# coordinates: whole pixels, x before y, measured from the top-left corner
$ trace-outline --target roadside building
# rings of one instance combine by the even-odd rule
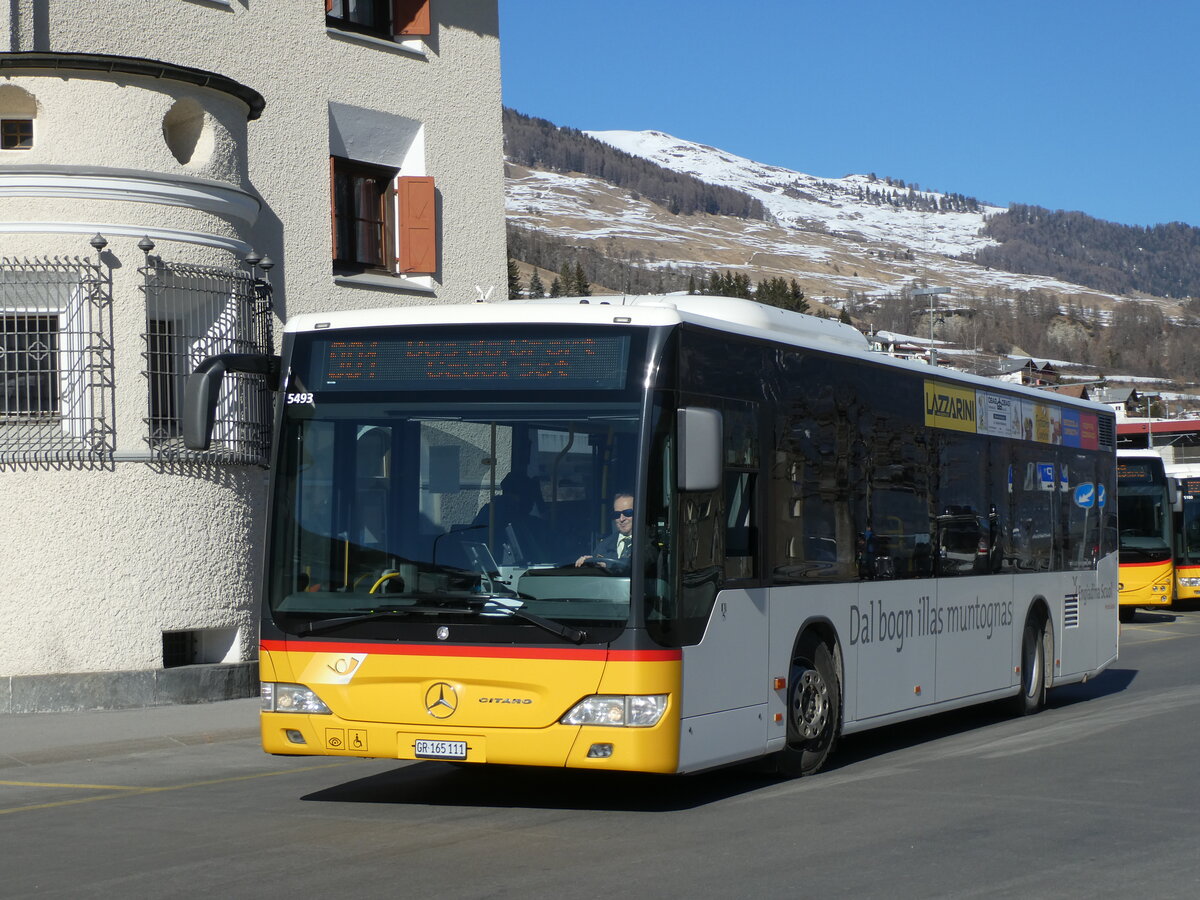
[[[342,0],[124,0],[13,0],[0,10],[0,565],[6,626],[0,633],[0,712],[150,705],[247,695],[257,689],[255,593],[260,562],[273,395],[262,376],[227,377],[211,452],[193,453],[182,447],[179,418],[183,379],[199,361],[212,353],[269,351],[278,347],[280,322],[298,313],[471,300],[506,281],[498,16],[496,0],[353,3]]]

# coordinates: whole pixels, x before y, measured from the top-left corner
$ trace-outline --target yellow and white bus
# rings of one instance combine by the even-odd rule
[[[815,772],[840,736],[984,701],[1007,700],[1022,714],[1042,707],[1048,687],[1090,679],[1117,658],[1117,571],[1113,415],[1107,407],[881,356],[852,327],[736,299],[668,296],[436,306],[298,317],[286,326],[262,612],[262,743],[267,752],[682,773],[760,758],[787,775]],[[271,367],[230,357],[190,378],[185,431],[192,447],[204,447],[222,370]],[[604,558],[603,543],[622,517],[634,521],[631,559]]]
[[[1177,489],[1174,566],[1175,570],[1175,592],[1174,601],[1179,604],[1194,604],[1200,600],[1200,468],[1194,464],[1174,466],[1167,474],[1175,479]]]
[[[1140,607],[1150,608],[1170,606],[1173,601],[1175,581],[1173,545],[1174,539],[1173,504],[1175,483],[1166,473],[1163,457],[1151,450],[1118,450],[1117,490],[1120,531],[1119,543],[1120,573],[1119,597],[1121,622],[1131,621],[1135,610]]]

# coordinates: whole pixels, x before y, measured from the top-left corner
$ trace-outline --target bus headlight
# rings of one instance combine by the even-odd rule
[[[1179,577],[1179,583],[1181,586],[1192,587],[1200,587],[1200,577]]]
[[[311,690],[300,684],[261,682],[262,711],[267,712],[313,714],[332,714],[330,708]]]
[[[564,725],[596,725],[626,727],[652,727],[660,721],[667,707],[667,694],[654,695],[594,695],[581,700],[560,720]]]

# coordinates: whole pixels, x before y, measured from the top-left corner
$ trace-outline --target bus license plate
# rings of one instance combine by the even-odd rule
[[[419,758],[466,760],[467,756],[467,743],[463,741],[431,740],[425,740],[417,739],[414,745],[414,755]]]

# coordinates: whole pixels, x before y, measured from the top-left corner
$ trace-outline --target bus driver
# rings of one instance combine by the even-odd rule
[[[629,560],[632,550],[633,516],[633,496],[625,492],[619,492],[614,496],[613,506],[615,530],[598,542],[592,554],[580,556],[575,563],[576,567],[588,565],[609,569],[613,572],[627,572],[630,566]]]

